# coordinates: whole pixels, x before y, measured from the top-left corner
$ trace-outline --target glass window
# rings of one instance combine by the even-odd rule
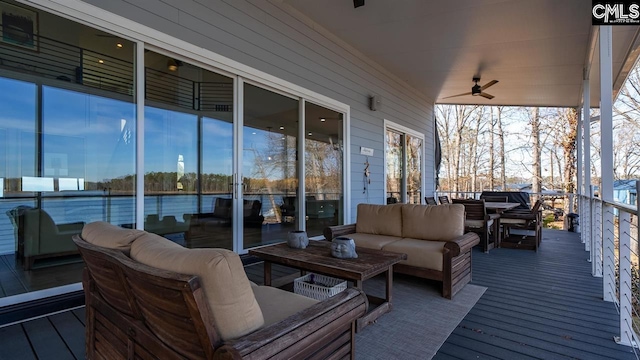
[[[407,185],[407,203],[416,204],[420,204],[422,201],[421,191],[422,183],[421,172],[422,164],[422,156],[423,150],[422,143],[423,143],[422,139],[411,135],[406,135],[406,157],[407,179],[406,178]]]
[[[0,217],[0,255],[10,270],[0,281],[0,297],[13,295],[80,282],[83,264],[71,237],[81,232],[85,223],[99,220],[127,226],[135,222],[135,107],[133,93],[133,64],[134,44],[117,37],[9,0],[10,5],[26,8],[38,14],[38,32],[31,43],[16,46],[0,41],[0,156],[0,211],[8,216]]]
[[[233,249],[231,180],[233,171],[233,79],[149,50],[145,56],[146,73],[145,144],[145,229],[163,236],[188,247],[217,247]]]
[[[387,204],[397,203],[403,201],[403,177],[404,157],[403,134],[401,134],[392,130],[387,130],[385,138],[386,164],[386,170]]]
[[[248,248],[286,239],[286,233],[295,227],[297,210],[298,182],[297,160],[298,128],[298,113],[299,101],[249,84],[245,84],[244,93],[243,162],[242,166],[244,247]]]
[[[414,204],[420,204],[422,197],[422,170],[423,148],[423,139],[415,135],[408,134],[392,129],[387,129],[385,133],[386,184],[387,190],[387,204],[402,202]]]

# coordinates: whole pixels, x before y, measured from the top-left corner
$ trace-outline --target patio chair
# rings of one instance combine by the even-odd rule
[[[480,237],[480,244],[484,252],[489,252],[489,250],[500,246],[499,232],[500,220],[500,215],[487,213],[484,200],[462,199],[453,199],[453,204],[463,204],[465,207],[465,232],[476,232]]]
[[[481,194],[480,199],[484,199],[487,202],[508,202],[508,197],[506,196],[498,196],[486,195],[482,195]]]
[[[439,199],[440,204],[447,204],[452,203],[449,200],[448,196],[444,195],[446,196],[438,196],[438,201]]]
[[[541,242],[542,216],[541,208],[542,204],[542,200],[537,200],[534,205],[529,211],[525,210],[510,210],[502,214],[501,219],[504,235],[504,239],[502,242],[502,247],[518,248],[535,250],[536,252]],[[512,230],[519,230],[518,234],[512,233]]]
[[[482,194],[479,199],[484,199],[486,203],[487,202],[508,202],[508,197],[506,196],[486,195]],[[495,209],[487,209],[488,213],[498,213],[500,212]]]
[[[425,197],[425,203],[428,205],[437,205],[437,202],[434,197]]]

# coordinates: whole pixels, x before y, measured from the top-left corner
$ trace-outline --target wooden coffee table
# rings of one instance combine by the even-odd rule
[[[385,272],[386,282],[386,290],[384,299],[367,294],[370,305],[368,313],[357,321],[356,331],[359,331],[376,320],[381,315],[391,310],[392,304],[393,265],[407,258],[407,254],[399,254],[391,252],[362,248],[357,248],[358,259],[340,259],[332,257],[330,253],[330,241],[311,241],[306,249],[292,249],[285,243],[250,249],[249,254],[254,255],[264,260],[264,285],[271,286],[271,264],[275,263],[299,269],[303,271],[310,271],[352,281],[357,288],[362,289],[363,281]]]

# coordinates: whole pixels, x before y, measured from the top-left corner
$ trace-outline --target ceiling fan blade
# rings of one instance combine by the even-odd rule
[[[473,94],[470,92],[466,92],[468,93],[459,94],[446,97],[442,98],[443,100],[446,99],[456,97],[469,95]]]
[[[489,82],[480,88],[482,89],[480,90],[484,90],[490,87],[491,86],[496,85],[494,84],[498,83],[498,80],[493,80]]]
[[[487,93],[482,92],[482,93],[479,94],[479,95],[488,99],[493,99],[494,97],[494,96]]]

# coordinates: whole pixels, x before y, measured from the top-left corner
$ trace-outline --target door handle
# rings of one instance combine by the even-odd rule
[[[237,173],[234,173],[232,177],[233,196],[234,199],[238,199],[238,194],[237,177]]]

